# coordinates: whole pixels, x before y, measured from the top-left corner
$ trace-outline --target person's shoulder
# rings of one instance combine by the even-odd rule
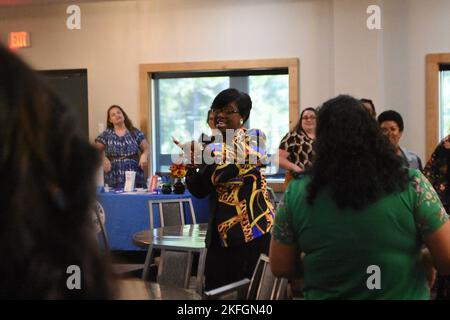
[[[300,174],[299,175],[295,175],[290,181],[288,186],[286,190],[286,194],[297,194],[301,193],[305,190],[307,185],[310,181],[310,175]]]
[[[403,152],[407,158],[415,158],[420,159],[420,158],[417,154],[406,148],[402,147],[400,147]]]
[[[113,132],[113,130],[109,128],[107,128],[99,134],[96,139],[96,140],[104,138],[110,136]]]
[[[429,180],[427,180],[427,179],[419,169],[413,168],[408,168],[409,186],[411,188],[414,190],[416,190],[418,186],[419,185],[424,182]]]
[[[130,133],[134,135],[141,136],[139,135],[143,135],[143,132],[139,129],[135,127],[134,127],[130,130],[129,131]]]
[[[408,168],[408,175],[410,178],[419,177],[419,178],[423,175],[419,169],[413,168]]]

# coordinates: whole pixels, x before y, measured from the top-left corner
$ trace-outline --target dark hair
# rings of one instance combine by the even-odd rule
[[[211,109],[219,109],[224,107],[233,102],[236,102],[240,115],[243,117],[244,124],[248,120],[252,106],[252,101],[249,95],[245,93],[233,88],[229,88],[222,91],[215,97],[212,104]]]
[[[95,177],[100,159],[97,151],[82,134],[75,117],[25,63],[0,45],[0,146],[1,150],[0,167],[2,204],[0,208],[0,251],[2,255],[0,266],[0,299],[53,299],[82,298],[95,299],[110,298],[112,290],[109,278],[109,269],[99,250],[93,229],[91,209],[95,194]],[[66,282],[70,274],[65,273],[70,265],[78,265],[82,273],[80,290],[68,290]]]
[[[374,117],[376,117],[376,112],[374,104],[372,100],[370,99],[363,98],[359,100],[363,103],[368,103],[370,106],[372,110],[373,116]]]
[[[291,131],[294,132],[300,132],[300,131],[304,132],[304,130],[302,126],[302,122],[303,116],[306,111],[313,111],[316,116],[317,116],[317,112],[315,108],[309,107],[307,108],[305,108],[301,113],[300,118],[298,122]]]
[[[404,125],[402,117],[399,113],[393,110],[388,110],[383,112],[378,116],[377,120],[379,125],[386,121],[395,121],[398,126],[400,130],[400,132],[403,132],[404,128]]]
[[[109,114],[110,110],[114,108],[118,108],[122,113],[124,116],[124,123],[127,129],[131,132],[136,130],[128,116],[125,112],[120,106],[116,105],[113,105],[109,107],[107,111],[107,128],[114,129],[114,125],[109,121]]]
[[[360,101],[350,96],[342,95],[325,102],[318,112],[318,122],[316,133],[315,151],[316,155],[311,170],[311,180],[307,187],[308,194],[307,198],[309,203],[313,203],[317,195],[325,186],[329,186],[332,198],[339,208],[350,207],[354,209],[360,209],[387,194],[405,189],[409,180],[407,170],[404,166],[401,158],[396,155],[393,148],[381,132],[376,122],[363,107]]]

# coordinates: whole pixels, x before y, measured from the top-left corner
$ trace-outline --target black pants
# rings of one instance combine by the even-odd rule
[[[268,233],[264,235],[244,244],[234,247],[221,247],[215,242],[208,248],[205,265],[205,290],[208,291],[227,284],[247,278],[251,279],[254,270],[259,257],[261,253],[268,254],[270,242],[270,234]]]

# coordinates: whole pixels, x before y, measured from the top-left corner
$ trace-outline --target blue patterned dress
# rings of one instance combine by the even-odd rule
[[[108,128],[95,139],[95,142],[99,142],[105,146],[105,154],[111,163],[111,171],[110,171],[104,175],[104,183],[113,188],[124,188],[125,182],[125,171],[136,171],[135,188],[145,187],[144,171],[138,166],[139,162],[140,143],[145,139],[144,135],[140,130],[136,129],[133,132],[127,131],[125,135],[121,137],[116,134],[114,130]]]

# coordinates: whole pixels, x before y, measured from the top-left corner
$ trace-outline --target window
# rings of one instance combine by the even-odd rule
[[[439,81],[439,125],[440,123],[439,130],[439,141],[450,133],[450,65],[446,64],[440,64]]]
[[[450,68],[450,53],[440,53],[436,54],[428,54],[426,57],[426,158],[429,159],[436,146],[442,137],[450,133],[450,82],[449,78]]]
[[[172,141],[172,136],[181,141],[198,140],[202,132],[207,133],[211,132],[206,122],[207,113],[215,96],[224,89],[232,87],[248,93],[252,99],[253,105],[249,120],[245,125],[249,128],[260,128],[267,134],[267,144],[269,155],[273,154],[277,151],[280,140],[298,120],[299,115],[298,104],[298,59],[274,59],[272,60],[235,61],[161,64],[148,64],[140,66],[141,78],[141,127],[151,142],[152,150],[151,172],[167,172],[171,161],[171,155],[179,152],[178,148]],[[267,174],[276,173],[275,164],[267,169]]]

